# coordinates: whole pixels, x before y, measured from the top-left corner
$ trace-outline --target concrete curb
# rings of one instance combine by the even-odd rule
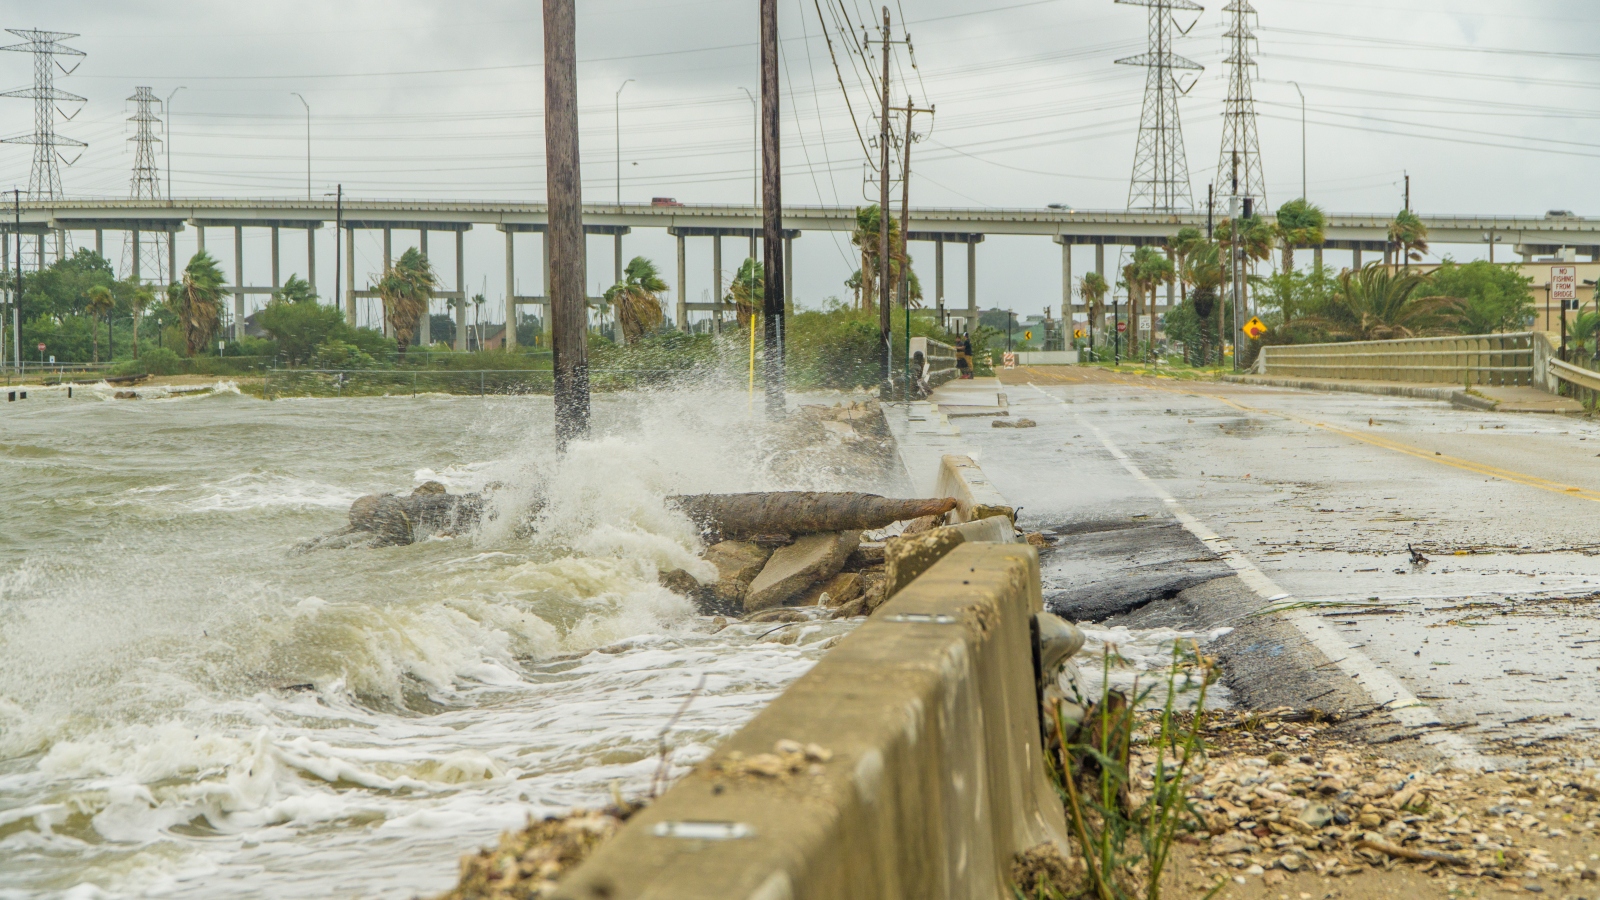
[[[1475,396],[1464,391],[1459,391],[1452,395],[1449,402],[1455,408],[1495,412],[1499,406],[1499,402],[1485,397]]]
[[[1224,375],[1221,380],[1232,383],[1294,388],[1303,390],[1360,393],[1450,402],[1453,396],[1464,393],[1459,387],[1415,386],[1370,382],[1319,380],[1266,376],[1244,375]]]

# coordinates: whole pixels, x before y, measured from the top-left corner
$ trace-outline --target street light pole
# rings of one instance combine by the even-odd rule
[[[290,92],[299,99],[305,107],[306,113],[306,136],[307,158],[307,196],[309,202],[312,198],[311,175],[311,111],[308,103],[302,95],[297,92]]]
[[[171,106],[172,100],[176,93],[186,88],[186,86],[179,86],[170,93],[165,101],[166,121],[166,137],[167,185],[168,201],[170,206],[172,199],[172,184],[171,161],[172,139],[172,115]]]
[[[623,90],[628,84],[635,81],[631,78],[624,81],[615,94],[615,107],[614,111],[616,142],[616,202],[620,207],[620,178],[621,164],[620,141],[620,96]]]
[[[759,209],[761,205],[759,192],[760,178],[759,152],[760,148],[760,123],[759,106],[754,96],[748,89],[741,86],[740,90],[745,92],[752,105],[753,117],[753,149],[752,156],[753,164],[752,205]]]
[[[1302,109],[1302,199],[1308,201],[1307,174],[1306,107],[1304,94],[1297,82],[1292,81],[1288,82],[1294,86],[1300,98]]]

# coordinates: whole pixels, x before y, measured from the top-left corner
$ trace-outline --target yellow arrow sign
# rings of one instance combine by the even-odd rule
[[[1074,337],[1080,339],[1085,337],[1087,335],[1083,329],[1074,329]]]
[[[1024,333],[1025,340],[1031,340],[1033,336],[1032,330],[1026,330]]]
[[[1244,333],[1253,340],[1258,339],[1268,331],[1267,326],[1257,317],[1252,317],[1243,327]]]

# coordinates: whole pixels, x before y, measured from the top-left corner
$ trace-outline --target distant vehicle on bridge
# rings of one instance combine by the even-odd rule
[[[652,207],[683,207],[684,204],[671,197],[653,197],[651,203]]]

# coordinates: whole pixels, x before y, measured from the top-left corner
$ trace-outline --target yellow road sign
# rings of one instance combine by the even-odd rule
[[[1080,339],[1086,337],[1086,332],[1082,329],[1074,329],[1074,337]]]
[[[1269,330],[1266,325],[1257,317],[1252,317],[1243,327],[1244,333],[1253,340],[1258,339]]]
[[[1025,340],[1031,340],[1033,336],[1033,332],[1030,330],[1026,330],[1024,333]]]

